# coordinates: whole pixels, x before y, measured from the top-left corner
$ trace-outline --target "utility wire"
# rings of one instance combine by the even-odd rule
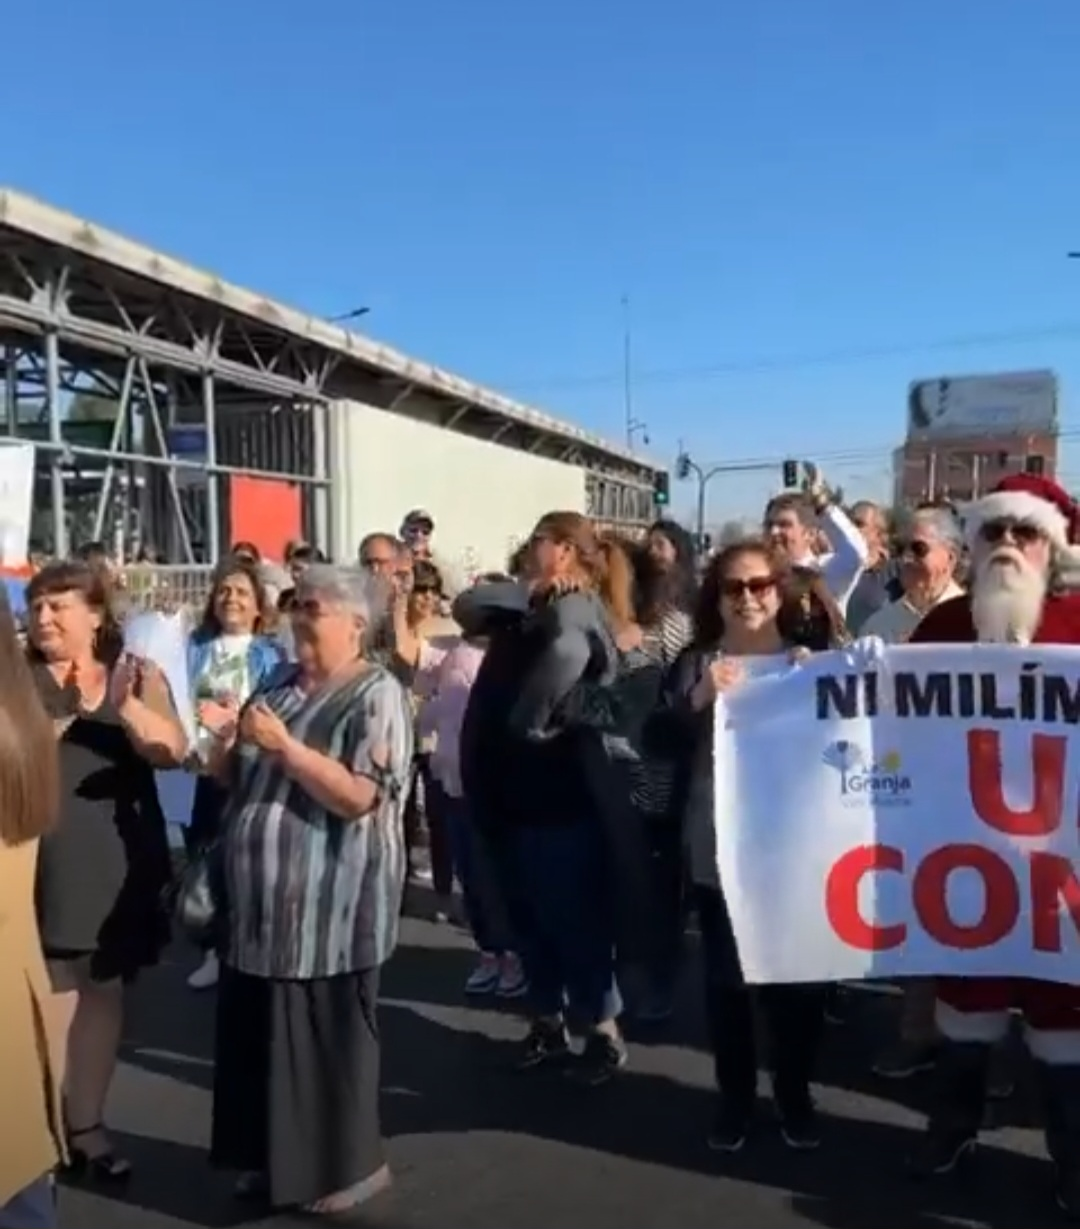
[[[641,369],[634,372],[634,385],[690,382],[745,375],[777,373],[821,367],[852,365],[925,353],[993,346],[1008,346],[1048,340],[1080,337],[1080,323],[1064,323],[1019,330],[963,335],[929,341],[846,349],[801,355],[780,355],[663,369]],[[613,372],[603,374],[555,376],[527,381],[499,382],[510,392],[525,392],[607,386],[623,382],[624,372]]]

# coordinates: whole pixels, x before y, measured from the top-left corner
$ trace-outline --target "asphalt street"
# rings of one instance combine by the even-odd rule
[[[465,937],[451,927],[410,920],[385,978],[381,1023],[384,1045],[384,1126],[396,1181],[394,1195],[379,1212],[378,1224],[395,1229],[708,1229],[727,1224],[746,1229],[822,1226],[831,1229],[931,1229],[958,1224],[1010,1229],[1049,1229],[1059,1223],[1046,1198],[1047,1173],[1024,1079],[969,1175],[929,1186],[911,1184],[902,1175],[902,1159],[917,1138],[926,1085],[885,1084],[869,1074],[870,1058],[885,1032],[895,1002],[883,993],[853,993],[850,1022],[830,1028],[819,1100],[825,1116],[825,1146],[816,1154],[791,1154],[769,1128],[738,1158],[717,1158],[703,1144],[711,1107],[710,1064],[704,1052],[692,954],[678,1016],[664,1031],[635,1038],[627,1071],[607,1088],[587,1090],[553,1074],[520,1075],[507,1068],[522,1021],[496,1003],[466,1004],[460,991],[472,960]],[[175,1229],[292,1223],[288,1217],[252,1221],[231,1201],[228,1179],[209,1170],[204,1157],[209,1133],[213,996],[192,994],[182,983],[195,958],[179,948],[135,989],[110,1114],[117,1139],[137,1167],[131,1185],[121,1194],[66,1188],[61,1199],[63,1229]]]

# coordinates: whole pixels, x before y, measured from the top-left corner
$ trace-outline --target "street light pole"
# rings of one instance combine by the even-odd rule
[[[741,473],[770,471],[776,467],[774,463],[755,462],[749,463],[720,463],[707,467],[700,466],[686,451],[682,451],[676,459],[676,478],[685,479],[692,474],[696,475],[698,484],[697,501],[697,517],[696,534],[699,551],[704,552],[707,489],[712,479],[721,474]]]
[[[626,445],[632,451],[636,434],[641,433],[645,446],[649,443],[646,423],[633,415],[633,365],[632,338],[629,295],[624,294],[621,299],[623,318],[623,390]]]

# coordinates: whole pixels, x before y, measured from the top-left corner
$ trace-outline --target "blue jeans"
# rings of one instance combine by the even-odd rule
[[[539,1017],[554,1017],[566,1010],[575,1021],[589,1027],[615,1019],[623,1009],[615,978],[615,921],[611,893],[607,845],[600,824],[590,817],[549,826],[524,826],[513,833],[517,877],[525,924],[519,943],[525,971],[530,983],[533,1012]]]
[[[509,918],[507,901],[508,886],[501,875],[498,863],[487,837],[477,829],[467,802],[464,798],[452,796],[442,791],[442,802],[454,871],[461,886],[467,921],[478,949],[483,952],[499,954],[518,950]]]
[[[43,1178],[23,1189],[0,1208],[0,1229],[56,1229],[58,1223],[54,1188],[48,1176]]]

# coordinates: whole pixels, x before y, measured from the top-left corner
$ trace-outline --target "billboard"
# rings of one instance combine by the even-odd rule
[[[948,436],[978,436],[1022,433],[1051,433],[1057,430],[1058,378],[1051,370],[980,376],[947,377],[913,382],[909,388],[907,438],[932,438]]]

